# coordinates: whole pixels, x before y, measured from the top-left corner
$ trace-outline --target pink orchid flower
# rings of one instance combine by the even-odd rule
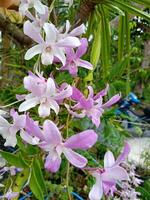
[[[83,38],[80,40],[81,44],[76,51],[76,54],[72,48],[66,48],[66,52],[67,56],[66,64],[59,69],[62,70],[68,70],[71,75],[76,76],[78,71],[78,68],[79,66],[87,69],[91,70],[93,69],[92,64],[87,61],[80,59],[80,57],[86,53],[87,49],[88,43],[86,38]]]
[[[60,166],[61,162],[61,154],[63,153],[70,163],[75,166],[79,168],[81,168],[85,167],[87,163],[87,159],[74,151],[74,150],[79,149],[86,150],[92,147],[96,142],[98,137],[96,133],[92,130],[87,130],[72,136],[65,141],[63,139],[59,130],[55,124],[51,121],[50,120],[46,120],[43,125],[43,130],[41,130],[38,126],[32,119],[27,116],[25,132],[20,136],[24,139],[23,140],[30,144],[35,144],[35,138],[37,139],[38,137],[38,141],[37,145],[45,151],[48,152],[48,156],[46,157],[45,166],[46,169],[52,172],[57,172]]]
[[[12,191],[10,188],[7,192],[7,193],[2,196],[0,196],[0,199],[4,199],[11,200],[16,198],[19,194],[19,192],[12,192]]]
[[[96,181],[91,190],[89,194],[89,199],[92,200],[99,200],[102,198],[103,194],[113,196],[113,194],[116,190],[116,185],[118,181],[127,180],[129,179],[129,177],[126,170],[122,167],[120,165],[127,157],[130,151],[130,148],[128,144],[126,143],[123,151],[117,159],[116,161],[111,151],[109,151],[105,154],[104,159],[104,168],[102,169],[96,168],[98,169],[89,169],[89,170],[94,178],[95,176]]]
[[[45,38],[45,42],[44,40],[40,33],[39,33],[31,22],[28,21],[24,23],[24,33],[38,43],[38,44],[34,46],[27,51],[25,55],[25,59],[28,60],[29,60],[33,57],[38,54],[41,54],[41,60],[42,64],[47,65],[52,64],[54,60],[54,56],[55,57],[61,61],[64,66],[66,62],[65,52],[65,48],[67,47],[71,47],[72,48],[80,46],[80,40],[76,37],[72,36],[68,36],[64,38],[60,39],[62,38],[59,39],[59,32],[53,24],[45,23],[43,27],[44,30],[46,35]]]
[[[64,142],[60,132],[56,125],[51,121],[47,119],[44,123],[43,128],[43,134],[45,138],[40,147],[47,152],[48,152],[48,156],[46,157],[45,168],[50,171],[54,172],[58,171],[59,168],[61,163],[61,154],[63,153],[69,162],[76,167],[81,168],[85,167],[87,163],[87,159],[74,151],[72,150],[79,149],[86,150],[90,148],[94,145],[97,140],[97,134],[92,130],[87,130],[72,136],[69,138]]]
[[[25,15],[28,10],[29,9],[34,7],[37,12],[41,14],[45,14],[45,5],[42,4],[40,0],[21,0],[21,2],[19,8],[19,12],[23,15]]]
[[[44,117],[48,116],[50,115],[50,111],[52,108],[57,115],[59,111],[59,105],[64,99],[65,98],[70,97],[72,94],[72,87],[66,83],[64,88],[60,87],[60,89],[57,87],[56,86],[54,81],[52,78],[48,78],[47,80],[42,76],[41,75],[37,76],[30,72],[28,76],[24,78],[24,87],[30,92],[32,93],[25,95],[24,94],[21,98],[19,95],[19,99],[25,99],[25,101],[19,105],[19,112],[27,111],[28,110],[34,107],[39,104],[40,104],[39,109],[38,107],[39,116]]]
[[[10,112],[11,117],[12,115],[13,120],[13,124],[10,124],[7,120],[0,116],[0,133],[2,136],[6,141],[4,144],[4,146],[10,146],[15,147],[17,143],[16,133],[20,130],[22,130],[25,126],[26,120],[26,116],[24,115],[18,115],[18,113],[14,111],[14,110],[13,108]]]
[[[103,102],[102,104],[103,99],[102,97],[106,95],[108,90],[108,84],[107,86],[104,90],[100,91],[97,95],[94,96],[93,88],[90,86],[88,86],[89,92],[89,94],[87,98],[84,97],[84,96],[77,88],[73,87],[73,93],[71,97],[74,100],[78,103],[71,107],[71,110],[67,104],[66,106],[67,108],[70,113],[71,114],[76,117],[78,118],[82,118],[86,116],[92,120],[93,124],[95,124],[98,128],[100,124],[100,117],[101,117],[103,113],[105,108],[108,108],[114,104],[120,99],[120,95],[118,94],[114,96],[107,102],[103,104]],[[78,112],[79,110],[80,112],[80,113]]]

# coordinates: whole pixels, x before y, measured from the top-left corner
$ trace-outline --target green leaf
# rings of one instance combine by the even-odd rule
[[[39,161],[36,157],[33,162],[33,166],[35,174],[35,175],[40,186],[42,190],[46,193],[47,193],[47,191],[44,179],[41,169],[41,166]]]
[[[27,168],[28,166],[28,165],[22,157],[22,155],[20,154],[16,155],[12,153],[1,151],[0,152],[0,153],[4,159],[6,159],[9,164],[20,168]]]
[[[116,78],[119,79],[121,77],[125,70],[129,59],[130,57],[130,55],[126,56],[125,57],[121,62],[117,62],[112,68],[110,72],[109,78],[111,79],[109,80],[113,80],[112,81],[116,79]]]
[[[35,196],[38,200],[44,200],[44,195],[38,179],[38,178],[35,165],[33,163],[32,168],[30,180],[30,183],[29,184],[30,188]]]
[[[120,1],[121,0],[113,0],[115,1],[111,2],[112,4],[129,13],[131,13],[135,15],[139,16],[149,21],[150,21],[150,15],[149,15],[135,7],[134,7],[130,4],[125,3]]]

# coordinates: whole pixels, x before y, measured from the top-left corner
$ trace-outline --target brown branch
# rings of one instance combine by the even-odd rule
[[[75,26],[73,27],[76,27],[87,21],[92,12],[95,10],[95,6],[98,4],[102,3],[106,0],[83,0],[81,3],[81,4],[77,13],[77,14],[75,22]]]
[[[23,32],[14,24],[5,16],[0,13],[0,30],[14,41],[14,43],[19,44],[21,46],[29,46],[34,42],[27,36],[25,36]]]

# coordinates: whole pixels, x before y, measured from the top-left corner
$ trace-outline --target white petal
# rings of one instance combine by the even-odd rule
[[[44,30],[46,34],[46,42],[50,43],[54,43],[56,40],[57,30],[53,24],[45,23],[43,29],[44,27]]]
[[[94,173],[92,174],[96,179],[96,181],[91,190],[89,194],[89,199],[92,200],[100,200],[101,199],[103,195],[102,180],[101,175],[98,173]]]
[[[59,41],[57,44],[59,47],[77,47],[81,45],[81,43],[79,39],[75,37],[69,36]]]
[[[34,7],[38,13],[39,12],[41,14],[45,14],[45,6],[38,0],[34,0]]]
[[[41,60],[43,65],[49,65],[53,63],[53,61],[54,57],[53,52],[45,52],[47,51],[43,52],[41,56]]]
[[[46,117],[50,115],[50,107],[49,103],[41,103],[38,109],[39,116],[42,117]]]
[[[62,62],[63,66],[66,64],[66,59],[63,49],[59,48],[55,48],[54,51],[54,56],[56,57]]]
[[[29,109],[34,107],[39,103],[39,99],[37,97],[30,99],[26,100],[21,104],[20,104],[19,108],[19,112],[21,112],[29,110]]]
[[[42,53],[42,49],[43,49],[41,45],[36,45],[32,47],[26,52],[25,56],[25,60],[29,60],[36,55]]]
[[[8,127],[9,129],[10,125],[6,119],[4,119],[1,115],[0,118],[0,127]]]
[[[112,152],[111,151],[107,151],[105,154],[104,159],[104,168],[112,167],[114,165],[115,161],[115,159]]]
[[[56,114],[56,116],[59,112],[59,107],[58,103],[54,100],[51,99],[49,102],[51,110],[52,108]]]
[[[54,80],[52,78],[48,78],[47,83],[46,93],[47,97],[49,97],[55,95],[56,91],[56,88]]]

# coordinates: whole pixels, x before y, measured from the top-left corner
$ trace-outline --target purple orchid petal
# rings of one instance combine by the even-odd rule
[[[88,98],[93,98],[94,94],[94,92],[92,86],[88,86],[89,93]]]
[[[124,161],[125,161],[125,160],[130,152],[130,147],[128,143],[125,143],[125,145],[122,153],[120,154],[115,163],[115,166],[118,165]]]
[[[65,51],[67,56],[67,60],[71,60],[72,61],[75,57],[75,53],[73,49],[74,48],[65,48]]]
[[[93,65],[89,62],[85,60],[79,59],[78,61],[78,65],[81,67],[91,70],[93,69]]]
[[[76,87],[72,87],[72,91],[73,91],[71,98],[74,100],[78,101],[83,97],[84,97],[82,93],[80,92],[81,91],[76,88]]]
[[[55,124],[51,121],[50,120],[46,120],[43,125],[43,130],[45,138],[45,141],[50,143],[51,144],[56,145],[61,143],[62,142],[62,138],[59,130]]]
[[[57,30],[55,26],[53,24],[45,23],[43,29],[44,27],[44,30],[46,34],[46,42],[48,43],[51,42],[49,43],[54,43],[56,40],[57,34]]]
[[[40,139],[35,136],[32,136],[26,132],[22,130],[20,133],[21,138],[27,143],[33,145],[38,145],[40,140]]]
[[[99,173],[94,172],[93,174],[92,172],[92,176],[96,178],[96,181],[91,190],[89,194],[89,199],[92,200],[100,200],[102,198],[103,194],[103,188],[101,174]]]
[[[68,148],[63,148],[63,152],[65,156],[71,164],[75,166],[76,167],[81,168],[85,167],[87,163],[87,159],[79,154]]]
[[[109,85],[107,84],[106,88],[102,90],[98,93],[96,93],[98,94],[94,96],[94,100],[96,100],[100,98],[101,97],[106,96],[109,88]]]
[[[61,162],[61,157],[56,153],[58,152],[53,151],[53,153],[50,153],[46,158],[45,164],[45,168],[49,171],[53,173],[57,172],[59,170]]]
[[[117,181],[128,180],[129,178],[129,177],[125,169],[119,166],[114,166],[116,167],[113,167],[105,169],[105,171],[106,172],[102,173],[102,180],[105,181],[109,181],[107,182],[112,181]]]
[[[91,148],[96,142],[98,137],[96,133],[92,130],[87,130],[72,136],[68,139],[67,140],[64,144],[65,147],[73,149],[81,149],[85,150]]]
[[[103,108],[108,108],[119,101],[121,97],[118,93],[117,95],[113,96],[109,101],[102,105]]]
[[[82,108],[84,109],[88,109],[92,108],[94,103],[92,98],[88,99],[86,99],[83,97],[79,100],[81,107]]]
[[[104,168],[108,168],[113,166],[115,163],[115,159],[112,152],[111,151],[107,151],[105,154],[104,159]]]
[[[32,119],[27,115],[26,120],[26,125],[25,129],[27,133],[33,136],[35,136],[41,140],[44,140],[44,136],[41,130],[35,121]]]
[[[76,52],[76,58],[79,58],[85,54],[87,50],[88,44],[88,42],[86,38],[83,38],[80,40],[81,44],[78,48]]]

